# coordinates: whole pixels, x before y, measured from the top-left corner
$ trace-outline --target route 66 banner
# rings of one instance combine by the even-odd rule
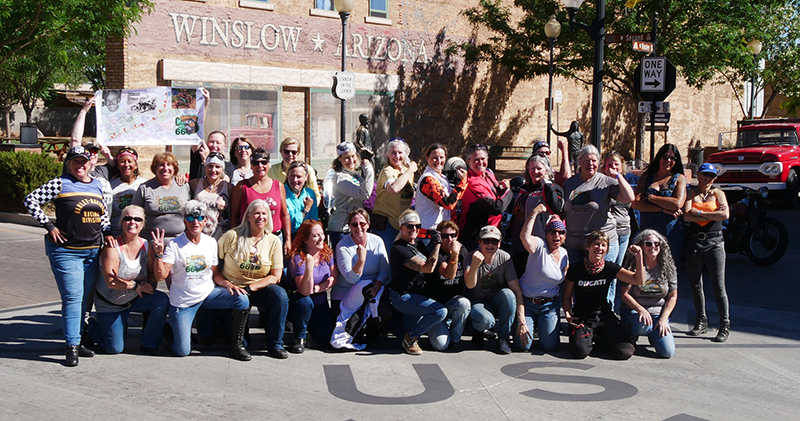
[[[172,145],[190,145],[199,144],[203,138],[205,101],[201,89],[187,88],[156,87],[156,88],[116,90],[112,88],[95,92],[95,108],[97,120],[97,140],[107,146]]]

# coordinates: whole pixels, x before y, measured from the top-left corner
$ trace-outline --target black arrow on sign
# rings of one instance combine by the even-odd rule
[[[657,80],[655,80],[651,82],[645,82],[644,85],[647,86],[651,86],[655,88],[657,88],[661,83]]]

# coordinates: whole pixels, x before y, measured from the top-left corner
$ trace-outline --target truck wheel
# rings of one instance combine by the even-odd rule
[[[795,208],[798,204],[799,200],[798,196],[798,192],[800,192],[800,181],[798,181],[798,177],[795,170],[790,170],[786,185],[786,190],[784,194],[784,198],[783,203],[786,208],[791,209]]]

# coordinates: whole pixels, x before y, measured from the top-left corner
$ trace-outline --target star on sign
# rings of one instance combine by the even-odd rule
[[[323,52],[323,44],[325,41],[325,39],[321,38],[320,34],[321,33],[317,32],[316,38],[311,38],[314,43],[313,53],[314,51],[315,53],[318,49],[320,52]]]

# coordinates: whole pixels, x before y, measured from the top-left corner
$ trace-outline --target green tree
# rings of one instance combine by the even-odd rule
[[[797,71],[798,37],[800,0],[643,0],[638,2],[623,0],[606,0],[606,33],[626,33],[651,32],[653,14],[658,13],[658,53],[669,58],[689,85],[701,90],[708,83],[727,83],[741,94],[743,81],[749,80],[756,68],[756,60],[746,46],[749,40],[757,38],[763,42],[764,50],[759,57],[767,59],[767,68],[758,72],[766,83],[786,92],[798,92],[800,78],[788,76],[788,70]],[[461,50],[468,62],[489,61],[504,65],[515,78],[528,79],[548,73],[549,45],[542,28],[551,15],[555,14],[563,26],[555,51],[556,73],[590,85],[595,45],[584,30],[569,31],[567,12],[557,0],[480,0],[479,5],[461,12],[479,29],[489,31],[490,35],[481,43],[464,43],[453,48]],[[634,101],[638,99],[633,86],[634,71],[643,54],[633,52],[629,43],[606,44],[605,57],[604,88]],[[576,21],[588,23],[594,18],[595,6],[587,1],[578,11]],[[625,3],[635,3],[634,7],[627,8]]]

